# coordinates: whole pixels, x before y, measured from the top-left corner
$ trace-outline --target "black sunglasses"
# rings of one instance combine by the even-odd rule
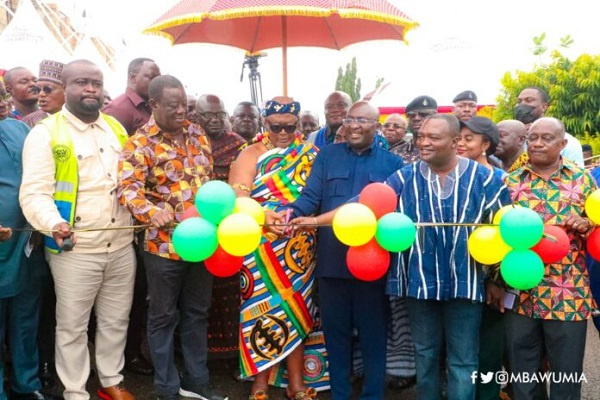
[[[297,128],[297,124],[291,125],[279,125],[274,124],[270,125],[270,131],[274,133],[279,133],[283,130],[285,130],[285,132],[290,134],[295,132]]]
[[[38,88],[46,94],[49,94],[53,92],[54,90],[55,89],[49,86],[43,86]]]

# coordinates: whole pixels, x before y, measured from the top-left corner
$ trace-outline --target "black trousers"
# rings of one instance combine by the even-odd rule
[[[581,396],[581,383],[576,380],[582,376],[587,328],[587,321],[569,322],[554,320],[533,319],[513,312],[507,312],[505,317],[507,349],[511,374],[522,377],[519,382],[512,381],[513,400],[535,400],[544,398],[544,383],[532,382],[524,382],[523,377],[538,373],[543,370],[543,358],[546,353],[550,366],[550,372],[553,372],[550,387],[550,400],[579,400]],[[576,378],[575,382],[563,380],[565,375]],[[556,382],[562,377],[562,382]]]

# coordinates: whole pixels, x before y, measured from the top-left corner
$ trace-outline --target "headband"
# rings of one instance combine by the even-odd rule
[[[299,102],[294,102],[290,103],[282,104],[274,100],[267,101],[263,110],[264,116],[267,117],[273,114],[292,114],[296,116],[299,114],[301,107]]]

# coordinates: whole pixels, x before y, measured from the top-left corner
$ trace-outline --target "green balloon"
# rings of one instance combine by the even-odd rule
[[[234,190],[227,184],[221,181],[209,181],[198,189],[195,200],[196,207],[201,216],[217,226],[224,218],[232,213],[235,207],[236,196]]]
[[[545,268],[543,262],[537,253],[531,250],[511,250],[505,257],[501,263],[500,268],[501,275],[507,284],[512,287],[519,290],[528,290],[537,286],[543,278],[545,272]]]
[[[522,207],[518,207],[510,210],[503,216],[500,222],[500,231],[502,238],[507,244],[515,249],[528,249],[536,245],[542,238],[544,228],[543,221],[539,215],[534,211],[530,209]]]
[[[378,222],[375,236],[377,241],[382,248],[391,252],[401,252],[411,247],[414,242],[416,235],[416,228],[414,222],[408,217],[402,213],[392,212],[381,217]]]
[[[185,261],[196,262],[202,261],[208,258],[216,251],[218,244],[217,233],[217,229],[215,225],[203,218],[193,217],[185,220],[177,225],[172,236],[172,242],[176,253]]]

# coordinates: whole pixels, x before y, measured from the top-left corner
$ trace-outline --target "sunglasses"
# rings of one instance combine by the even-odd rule
[[[392,127],[396,129],[406,129],[402,124],[394,123],[385,123],[384,125],[383,123],[383,128],[390,128]]]
[[[283,130],[285,130],[285,132],[290,134],[295,132],[297,128],[297,124],[284,125],[270,124],[270,128],[269,130],[274,133],[279,133]]]
[[[12,96],[10,93],[6,93],[4,94],[0,94],[0,101],[10,101],[10,100]]]
[[[48,94],[52,93],[55,89],[49,86],[43,86],[38,88],[43,92],[48,95]]]

